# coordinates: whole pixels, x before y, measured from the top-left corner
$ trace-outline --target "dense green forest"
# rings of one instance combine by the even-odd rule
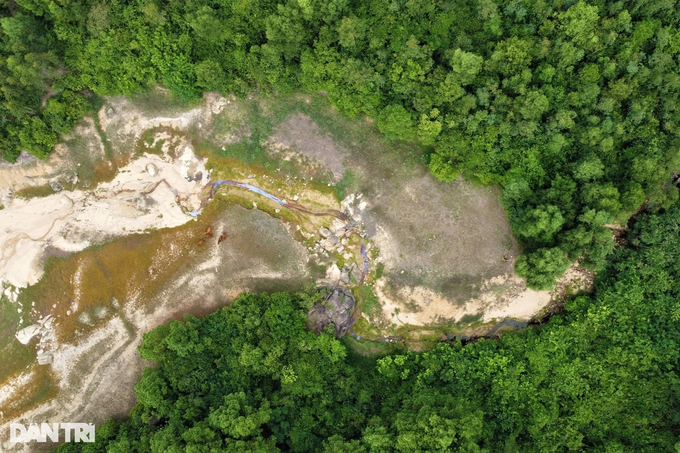
[[[107,422],[96,429],[96,444],[63,444],[58,452],[236,452],[267,451],[383,453],[392,452],[537,452],[580,451],[614,453],[680,451],[680,287],[680,204],[661,215],[643,214],[629,233],[630,248],[619,248],[598,278],[594,295],[574,298],[565,303],[565,313],[542,325],[504,335],[500,341],[481,340],[465,346],[443,343],[430,352],[393,354],[374,361],[355,356],[330,333],[314,334],[305,329],[305,313],[315,299],[311,294],[242,295],[232,304],[202,319],[188,316],[184,322],[174,321],[145,334],[140,356],[157,364],[145,370],[136,390],[139,401],[128,420]]]
[[[135,94],[158,82],[178,96],[189,99],[211,90],[240,95],[282,93],[298,90],[322,90],[345,114],[376,116],[380,130],[391,139],[416,140],[429,147],[427,163],[437,177],[447,182],[463,174],[504,186],[503,198],[514,232],[526,249],[516,268],[535,288],[549,287],[573,259],[598,270],[615,245],[605,224],[624,221],[645,202],[650,209],[668,207],[679,195],[670,189],[670,172],[680,170],[678,134],[680,125],[679,95],[680,11],[675,0],[578,1],[568,0],[171,0],[0,0],[3,16],[0,20],[0,148],[5,159],[14,160],[22,148],[41,158],[47,156],[56,142],[101,95]]]

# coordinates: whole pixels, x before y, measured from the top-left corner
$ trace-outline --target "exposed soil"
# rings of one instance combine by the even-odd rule
[[[323,132],[308,116],[298,113],[289,116],[285,121],[277,126],[275,134],[269,139],[270,143],[283,145],[275,148],[279,152],[285,149],[290,149],[301,154],[318,163],[332,172],[336,182],[342,178],[346,168],[344,162],[347,156],[347,152],[340,145],[336,143],[330,135]]]
[[[24,386],[4,387],[8,403],[3,405],[2,426],[12,421],[23,421],[63,419],[71,421],[100,423],[113,416],[124,416],[135,402],[134,386],[147,364],[139,358],[137,350],[143,333],[162,323],[187,313],[202,315],[222,306],[244,291],[269,291],[300,290],[312,282],[307,263],[307,251],[292,236],[288,228],[279,221],[260,211],[227,204],[201,219],[178,229],[120,239],[97,249],[85,251],[60,261],[41,284],[28,289],[26,295],[35,300],[37,312],[42,316],[48,313],[57,316],[53,342],[39,346],[53,349],[54,384],[60,389],[55,398],[30,409],[22,403],[22,390],[32,382],[27,378]],[[228,231],[227,238],[218,245],[215,237],[199,246],[197,242],[203,235],[208,222],[215,231]],[[0,376],[1,382],[15,382],[26,370],[16,375]],[[82,313],[88,313],[93,325],[82,324]],[[149,267],[155,268],[154,275],[149,275]],[[96,317],[106,308],[103,319]],[[36,363],[30,369],[40,369]]]
[[[384,312],[384,326],[448,324],[458,322],[464,317],[477,314],[486,321],[514,312],[521,317],[530,317],[550,301],[550,293],[527,290],[522,280],[513,275],[514,264],[519,248],[512,235],[504,210],[499,201],[499,189],[495,187],[477,186],[461,178],[449,184],[439,182],[419,163],[405,165],[403,156],[393,151],[394,143],[384,142],[367,123],[354,131],[354,136],[332,135],[316,126],[309,116],[297,113],[290,115],[278,125],[270,143],[285,142],[291,146],[290,150],[338,172],[349,171],[354,177],[353,191],[364,194],[364,208],[361,215],[369,240],[377,247],[378,255],[373,265],[383,263],[383,277],[375,288]],[[363,141],[351,142],[361,136]],[[393,315],[396,308],[400,316]]]
[[[419,349],[443,338],[447,327],[490,330],[485,324],[508,317],[530,319],[553,299],[590,281],[579,269],[569,274],[554,293],[530,291],[512,271],[519,250],[498,199],[499,188],[480,187],[462,179],[446,184],[436,181],[419,161],[422,149],[414,145],[383,141],[371,121],[346,120],[329,108],[303,113],[309,99],[277,106],[277,99],[242,101],[208,93],[200,103],[185,105],[164,101],[162,90],[151,96],[130,101],[122,97],[108,99],[95,120],[85,119],[46,162],[24,158],[17,165],[0,164],[0,195],[6,208],[0,211],[0,280],[24,289],[15,302],[22,327],[50,314],[56,318],[53,329],[20,351],[53,353],[53,364],[38,366],[32,357],[8,360],[0,373],[0,441],[10,421],[64,420],[100,423],[109,418],[125,415],[136,401],[133,387],[145,365],[136,352],[143,333],[170,319],[180,319],[186,313],[202,315],[226,304],[243,291],[299,290],[313,283],[332,282],[374,293],[369,317],[357,316],[389,344],[401,332]],[[233,185],[211,190],[207,180],[230,179],[255,186],[293,205],[294,209]],[[45,196],[42,187],[57,179],[65,190]],[[337,189],[318,181],[321,174],[342,182]],[[29,199],[11,199],[17,189],[32,189]],[[70,183],[63,178],[70,172],[79,174],[79,179]],[[196,210],[196,222],[185,213]],[[364,270],[364,244],[369,273]],[[350,319],[343,311],[343,329]],[[259,135],[261,142],[244,142]],[[336,194],[348,195],[341,204]],[[323,244],[335,239],[335,248]]]

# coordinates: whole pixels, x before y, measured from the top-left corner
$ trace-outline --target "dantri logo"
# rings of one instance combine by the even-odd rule
[[[35,441],[40,442],[47,442],[47,437],[53,442],[59,442],[59,437],[60,429],[65,432],[65,442],[71,441],[72,435],[75,442],[95,442],[95,427],[93,424],[79,423],[55,423],[49,424],[41,422],[40,426],[34,423],[27,428],[22,424],[16,423],[10,425],[10,442],[14,443]]]

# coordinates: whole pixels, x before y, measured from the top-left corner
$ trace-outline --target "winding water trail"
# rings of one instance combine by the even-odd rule
[[[220,180],[212,182],[212,188],[213,190],[217,189],[220,185],[233,185],[239,187],[244,188],[250,191],[261,195],[267,198],[272,200],[278,204],[282,206],[287,206],[288,204],[286,201],[282,200],[275,196],[257,187],[247,183],[243,183],[230,180]]]
[[[323,212],[313,212],[296,203],[283,200],[272,194],[256,186],[246,183],[230,180],[218,180],[209,183],[205,186],[211,185],[210,194],[202,200],[199,209],[192,211],[183,211],[188,215],[196,217],[200,214],[206,201],[212,198],[216,189],[223,185],[228,185],[243,188],[252,192],[263,196],[275,202],[279,205],[290,209],[294,209],[307,214],[317,216],[331,216],[343,220],[347,220],[347,215],[337,210],[330,210]],[[365,238],[362,238],[361,251],[364,266],[360,283],[362,284],[369,270],[369,261],[366,250]],[[170,187],[177,196],[177,191]],[[190,195],[186,197],[188,199]]]

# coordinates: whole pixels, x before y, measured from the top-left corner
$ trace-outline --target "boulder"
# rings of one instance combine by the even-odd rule
[[[345,222],[342,221],[338,219],[334,219],[330,228],[330,231],[334,233],[340,230],[344,230],[345,226]]]
[[[37,360],[39,365],[47,365],[52,363],[53,359],[53,357],[52,353],[46,352],[42,353],[37,356]]]
[[[108,314],[108,309],[107,307],[99,306],[101,307],[96,307],[94,310],[94,316],[99,319],[104,319]]]
[[[341,210],[343,211],[350,207],[352,203],[353,203],[355,199],[355,195],[354,194],[350,194],[344,198],[341,202]]]
[[[354,261],[352,261],[347,268],[351,277],[353,277],[356,281],[360,281],[362,276],[362,272]]]
[[[335,247],[333,243],[328,238],[323,240],[320,243],[320,245],[324,250],[329,251],[333,251]]]
[[[158,170],[156,166],[152,163],[148,163],[150,164],[147,164],[146,169],[147,173],[151,176],[154,177],[158,174]]]
[[[317,333],[322,332],[329,324],[333,324],[337,338],[345,335],[352,323],[352,314],[355,304],[355,299],[349,291],[340,287],[326,289],[328,293],[321,302],[316,303],[309,311],[307,317],[307,325],[309,329]]]
[[[340,280],[341,272],[337,265],[333,263],[328,269],[326,273],[326,277],[328,280],[336,282]]]
[[[325,227],[321,227],[319,230],[320,235],[324,238],[327,238],[331,236],[332,235],[331,231],[327,228]]]
[[[50,187],[56,192],[59,192],[63,190],[63,188],[62,184],[58,181],[54,180],[56,181],[52,181],[49,183]]]
[[[40,334],[42,327],[40,324],[34,324],[27,327],[16,332],[15,336],[21,344],[26,345],[30,342],[32,338]]]
[[[14,198],[14,194],[12,190],[10,189],[4,194],[0,200],[0,205],[4,206],[6,208],[10,206]]]

